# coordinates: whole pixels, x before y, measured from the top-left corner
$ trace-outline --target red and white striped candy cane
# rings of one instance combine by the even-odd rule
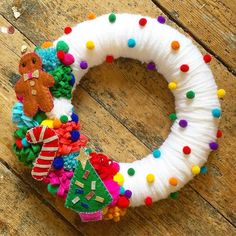
[[[56,155],[57,151],[58,151],[59,143],[58,137],[54,130],[46,126],[38,126],[29,130],[26,134],[26,140],[30,143],[36,144],[39,143],[43,143],[42,148],[38,156],[33,165],[33,170],[32,168],[31,174],[33,178],[39,181],[42,181],[47,175],[52,164],[53,160]]]

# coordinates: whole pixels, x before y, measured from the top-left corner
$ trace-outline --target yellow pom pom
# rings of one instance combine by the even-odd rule
[[[217,95],[219,98],[223,98],[225,96],[226,92],[224,89],[218,89],[217,94]]]
[[[122,174],[118,172],[113,178],[113,180],[119,184],[121,186],[122,186],[124,182],[124,178]]]
[[[168,88],[171,90],[175,90],[177,86],[178,85],[174,82],[170,82],[168,85]]]
[[[54,120],[46,119],[42,121],[41,124],[42,126],[46,126],[50,128],[54,128],[53,121]]]
[[[44,42],[41,46],[41,48],[48,48],[53,46],[53,43],[49,41]]]
[[[200,173],[200,167],[198,165],[194,165],[193,167],[192,165],[192,173],[196,175]]]
[[[149,183],[153,183],[155,179],[155,176],[152,174],[148,174],[146,177],[147,182]]]
[[[91,49],[90,50],[94,49],[95,45],[93,41],[87,41],[86,45],[87,49]]]

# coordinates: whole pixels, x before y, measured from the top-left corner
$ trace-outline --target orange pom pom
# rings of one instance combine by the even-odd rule
[[[54,118],[53,125],[55,129],[60,128],[62,124],[60,120],[59,119],[55,119]]]
[[[169,180],[169,184],[173,186],[177,186],[178,182],[178,181],[175,177],[171,177]]]
[[[173,50],[178,50],[180,47],[180,45],[178,41],[172,41],[171,46]]]
[[[48,48],[53,46],[53,43],[49,41],[44,42],[41,46],[41,48]]]
[[[88,14],[87,17],[89,20],[95,19],[96,18],[96,14],[92,12]]]

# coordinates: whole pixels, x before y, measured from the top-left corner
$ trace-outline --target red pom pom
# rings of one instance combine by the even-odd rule
[[[146,18],[141,18],[139,21],[139,25],[141,26],[145,26],[147,22]]]
[[[222,132],[223,131],[219,130],[218,129],[216,137],[219,138],[223,137],[222,136]]]
[[[106,58],[106,62],[108,63],[112,63],[114,59],[115,58],[111,55],[107,55]]]
[[[57,53],[57,56],[59,60],[63,60],[65,55],[65,52],[61,50],[60,49]]]
[[[183,152],[185,155],[189,155],[191,152],[191,148],[188,146],[184,146],[183,148]]]
[[[15,140],[17,141],[15,142],[17,147],[20,149],[24,148],[23,147],[22,142],[23,141],[19,138]]]
[[[186,64],[184,64],[180,66],[180,70],[183,72],[187,72],[189,70],[189,66]]]
[[[67,34],[71,33],[72,29],[72,28],[68,26],[64,28],[64,33]]]
[[[203,57],[203,58],[205,62],[205,63],[209,63],[211,60],[212,59],[210,55],[209,54],[205,54]]]
[[[150,197],[146,197],[144,203],[145,201],[145,205],[148,206],[152,205],[153,201],[152,203],[152,198]]]
[[[128,207],[130,203],[129,199],[124,196],[119,196],[119,198],[117,202],[117,206],[121,208],[127,208]]]

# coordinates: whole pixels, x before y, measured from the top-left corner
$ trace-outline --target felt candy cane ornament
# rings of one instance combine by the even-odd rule
[[[33,168],[31,172],[32,177],[36,180],[41,181],[47,176],[52,164],[53,160],[56,155],[59,145],[58,137],[53,129],[50,128],[46,126],[38,126],[29,130],[26,135],[26,140],[30,143],[36,144],[37,143],[43,143],[42,148],[34,164]]]

